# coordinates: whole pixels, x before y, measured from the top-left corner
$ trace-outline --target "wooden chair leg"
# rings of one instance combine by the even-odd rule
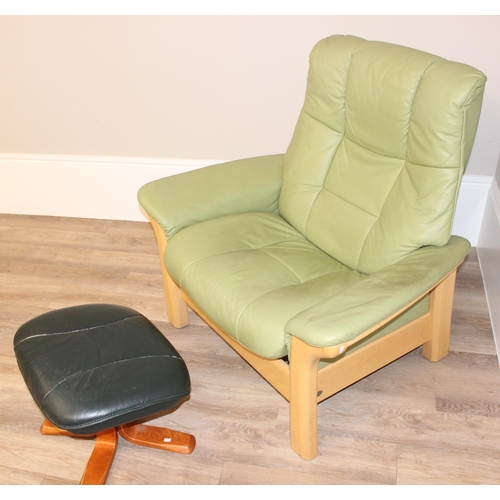
[[[166,299],[167,315],[169,322],[176,328],[183,328],[189,324],[188,311],[187,305],[182,298],[179,289],[166,270],[165,266],[162,263],[162,273]]]
[[[164,255],[167,243],[165,235],[160,225],[151,217],[149,217],[154,231],[157,242],[161,267],[166,300],[167,314],[169,322],[176,328],[181,328],[189,324],[188,313],[188,308],[181,296],[179,288],[169,275],[164,264]]]
[[[456,269],[446,277],[430,294],[430,311],[431,315],[430,319],[431,339],[427,342],[423,344],[423,355],[431,361],[436,362],[443,358],[448,354],[449,346],[451,323],[452,312],[456,275]]]
[[[304,459],[310,460],[317,456],[318,452],[317,425],[317,403],[318,369],[319,358],[308,345],[295,337],[292,338],[290,361],[290,432],[291,446],[298,455]]]
[[[121,436],[128,441],[138,445],[155,448],[182,454],[190,454],[194,450],[196,442],[195,437],[189,434],[171,430],[167,428],[151,426],[140,424],[131,424],[118,427],[118,431]]]

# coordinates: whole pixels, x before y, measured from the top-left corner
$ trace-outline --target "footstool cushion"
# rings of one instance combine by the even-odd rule
[[[106,429],[129,423],[177,406],[190,392],[190,380],[186,364],[174,347],[146,317],[130,308],[106,304],[88,304],[48,312],[29,321],[20,327],[14,336],[14,348],[20,371],[36,403],[46,418],[56,426],[75,434],[93,434]]]

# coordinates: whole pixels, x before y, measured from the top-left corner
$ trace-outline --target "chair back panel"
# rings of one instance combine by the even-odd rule
[[[478,122],[486,77],[479,71],[464,64],[452,62],[424,52],[388,43],[367,41],[353,36],[333,36],[319,42],[311,53],[305,102],[284,160],[282,189],[279,204],[280,215],[314,244],[351,269],[370,274],[401,259],[424,245],[445,245],[450,237],[460,181],[470,153]]]

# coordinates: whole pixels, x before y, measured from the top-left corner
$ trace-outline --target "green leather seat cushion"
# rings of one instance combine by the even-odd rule
[[[173,279],[188,295],[202,311],[228,334],[253,352],[267,358],[279,358],[288,354],[284,331],[287,321],[303,311],[365,278],[365,276],[346,267],[313,245],[278,215],[254,212],[226,216],[198,223],[180,231],[169,242],[165,256],[166,266]],[[425,305],[420,314],[426,311]]]
[[[284,325],[291,317],[361,279],[362,275],[345,267],[307,241],[303,236],[276,214],[254,212],[226,216],[196,224],[177,233],[169,242],[165,256],[167,268],[173,279],[206,314],[229,335],[254,352],[268,358],[279,358],[287,354],[284,336]]]

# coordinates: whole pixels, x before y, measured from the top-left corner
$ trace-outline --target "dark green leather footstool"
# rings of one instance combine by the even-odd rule
[[[27,322],[19,328],[14,337],[14,350],[21,373],[36,403],[46,419],[41,428],[42,434],[65,435],[85,437],[96,436],[96,445],[79,484],[105,484],[115,453],[119,434],[127,440],[142,445],[187,454],[191,453],[196,445],[193,436],[164,428],[144,425],[137,422],[175,407],[190,395],[190,378],[185,362],[173,346],[145,316],[127,307],[104,304],[89,304],[52,311],[41,315]]]

